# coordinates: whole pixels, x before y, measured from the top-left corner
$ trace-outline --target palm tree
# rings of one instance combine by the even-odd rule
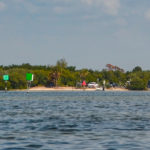
[[[51,84],[52,82],[54,86],[57,87],[57,83],[59,79],[61,74],[59,69],[57,67],[53,67],[49,74],[49,80]]]
[[[88,70],[86,69],[82,69],[79,74],[80,74],[80,76],[81,80],[85,80],[87,75],[89,74]]]

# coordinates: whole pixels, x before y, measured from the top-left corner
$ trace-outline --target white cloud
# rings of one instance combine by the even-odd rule
[[[31,13],[37,13],[38,12],[40,8],[37,6],[31,3],[26,3],[26,9]]]
[[[66,8],[58,6],[56,7],[54,7],[53,10],[55,13],[60,14],[66,12]]]
[[[17,3],[24,2],[24,0],[12,0]]]
[[[0,3],[0,11],[4,10],[6,6],[5,3],[1,2]]]
[[[115,15],[113,16],[117,15],[120,7],[120,0],[79,0],[75,2],[75,0],[38,0],[38,2],[43,2],[41,3],[49,4],[47,6],[51,4],[51,2],[54,2],[53,11],[56,13],[62,13],[67,12],[66,10],[68,6],[68,3],[70,8],[71,6],[71,9],[77,10],[77,8],[74,8],[79,4],[80,4],[84,7],[88,7],[87,6],[91,7],[95,7],[95,8],[100,10],[105,13],[111,15]],[[12,0],[17,3],[22,3],[24,6],[28,11],[33,13],[38,12],[40,6],[38,6],[34,3],[32,1],[22,0]],[[66,4],[67,7],[64,8],[64,4]]]
[[[92,5],[93,4],[93,0],[81,0],[82,3],[87,3],[85,4]]]
[[[14,6],[17,6],[23,9],[26,9],[29,13],[34,14],[32,13],[37,13],[39,10],[40,9],[39,6],[38,6],[35,4],[29,1],[25,0],[14,0],[12,1],[17,4]]]
[[[128,22],[123,18],[120,18],[116,19],[115,23],[122,26],[127,26],[128,24]]]
[[[98,16],[94,15],[86,15],[82,17],[82,18],[86,20],[93,19],[98,19]]]
[[[104,12],[111,15],[117,15],[118,13],[118,11],[120,7],[120,0],[81,0],[81,2],[90,6],[94,6],[92,5],[97,6],[98,6],[102,8],[103,9],[103,13]]]
[[[116,15],[118,12],[119,7],[120,9],[120,1],[118,0],[103,0],[103,3],[107,13],[111,14],[112,15]]]
[[[150,10],[149,10],[145,12],[145,18],[148,20],[150,20]]]

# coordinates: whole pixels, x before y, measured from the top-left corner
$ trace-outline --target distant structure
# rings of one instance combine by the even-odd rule
[[[109,71],[119,71],[123,72],[125,71],[117,66],[115,66],[111,64],[107,64],[106,67],[107,67]]]
[[[150,79],[148,82],[148,88],[150,88]]]

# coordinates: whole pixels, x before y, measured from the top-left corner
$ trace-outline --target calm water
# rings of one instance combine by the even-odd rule
[[[102,92],[46,92],[30,93],[28,94],[24,92],[7,92],[9,93],[0,92],[0,149],[3,150],[75,150],[144,150],[150,150],[150,92]]]

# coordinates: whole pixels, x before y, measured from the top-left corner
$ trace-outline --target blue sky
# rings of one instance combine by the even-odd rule
[[[110,63],[118,66],[126,70],[130,70],[138,65],[145,69],[150,69],[150,63],[149,59],[150,55],[150,0],[0,0],[0,53],[1,51],[0,60],[0,64],[3,65],[30,63],[34,65],[54,65],[58,59],[65,58],[69,65],[77,66],[77,68],[91,68],[100,70],[104,68],[107,63]]]

